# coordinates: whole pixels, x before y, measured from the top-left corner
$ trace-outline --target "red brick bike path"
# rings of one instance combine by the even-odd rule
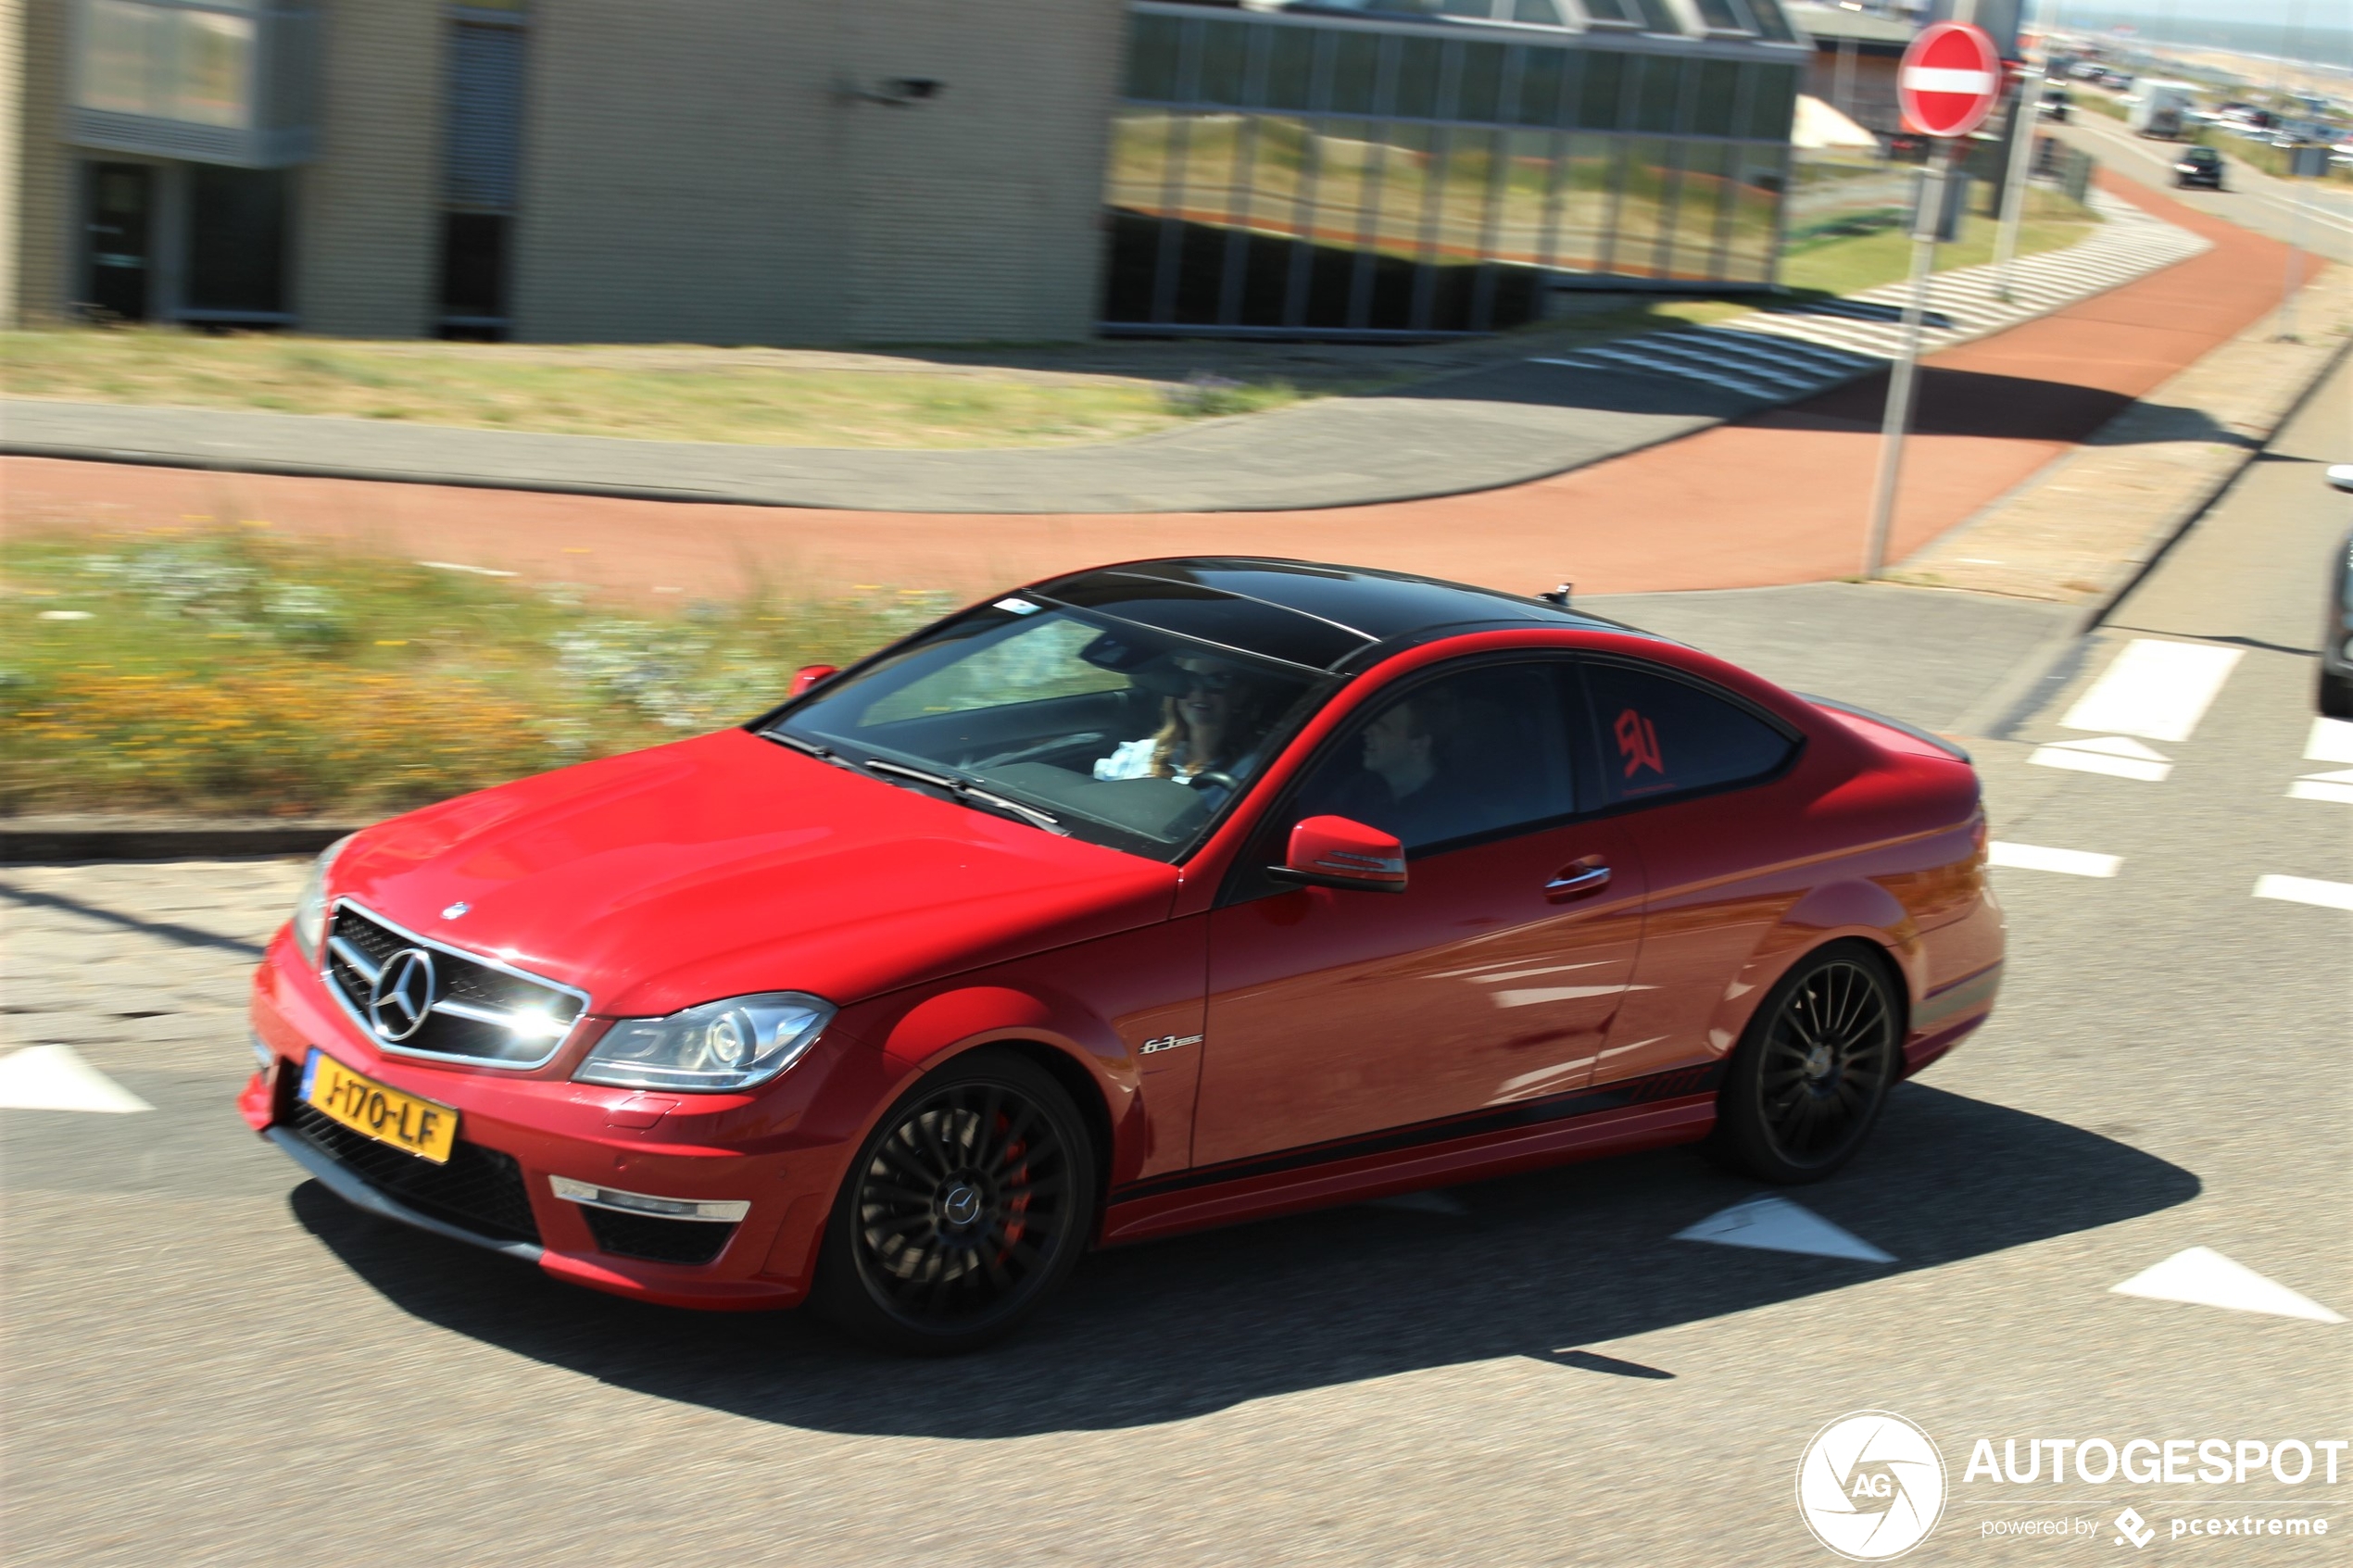
[[[1277,555],[1410,570],[1529,593],[1571,579],[1581,594],[1755,586],[1839,577],[1857,571],[1886,382],[1882,375],[1759,416],[1526,485],[1429,500],[1312,511],[1114,516],[992,516],[850,512],[659,502],[16,458],[0,459],[8,527],[145,528],[251,522],[415,558],[462,563],[637,595],[728,596],[759,579],[794,596],[870,586],[943,589],[963,596],[1093,562],[1177,553]],[[1893,552],[1898,559],[2018,485],[2142,395],[2261,318],[2276,302],[2285,247],[2109,175],[2108,189],[2213,242],[2203,255],[2009,331],[1930,358],[1906,458]]]

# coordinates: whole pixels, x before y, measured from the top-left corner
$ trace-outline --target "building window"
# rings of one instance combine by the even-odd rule
[[[1681,284],[1760,283],[1769,275],[1795,77],[1792,48],[1724,38],[1702,60],[1621,31],[1599,39],[1481,28],[1329,22],[1139,0],[1134,10],[1124,103],[1114,120],[1106,187],[1108,243],[1103,323],[1109,331],[1200,334],[1428,335],[1493,331],[1535,318],[1548,288],[1568,277]],[[1653,23],[1667,13],[1660,0],[1622,0],[1624,19]],[[1605,0],[1585,0],[1589,15],[1618,9]]]
[[[510,309],[511,235],[520,174],[526,38],[519,7],[494,19],[479,5],[460,11],[450,26],[445,127],[444,204],[440,324],[443,336],[493,338],[505,336]]]
[[[187,242],[182,317],[188,320],[266,323],[286,320],[287,191],[284,171],[197,165],[188,169]]]

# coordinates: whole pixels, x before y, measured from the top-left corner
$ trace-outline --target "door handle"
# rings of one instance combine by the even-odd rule
[[[1564,874],[1555,876],[1545,884],[1544,891],[1548,898],[1556,901],[1597,891],[1608,884],[1611,877],[1610,868],[1604,863],[1591,866],[1564,868]]]

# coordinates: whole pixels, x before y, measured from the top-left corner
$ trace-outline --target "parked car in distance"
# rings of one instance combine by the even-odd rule
[[[2349,531],[2332,555],[2327,572],[2327,592],[2322,628],[2317,696],[2318,711],[2329,718],[2353,721],[2353,531]],[[2327,483],[2341,492],[2353,493],[2353,465],[2334,465],[2327,470]]]
[[[245,1119],[329,1189],[374,1213],[530,1261],[560,1279],[651,1302],[726,1310],[815,1303],[856,1336],[908,1353],[961,1351],[1010,1332],[1094,1248],[1628,1150],[1696,1142],[1753,1180],[1798,1184],[1830,1176],[1860,1150],[1894,1085],[1955,1047],[1994,1006],[2005,948],[1978,777],[1965,751],[1895,720],[1789,692],[1695,649],[1551,601],[1388,572],[1266,559],[1180,558],[1072,572],[963,609],[848,668],[803,671],[786,701],[744,726],[498,786],[375,824],[325,853],[256,973]]]
[[[2224,165],[2220,154],[2213,148],[2200,145],[2184,148],[2174,161],[2173,169],[2177,188],[2198,186],[2219,190],[2224,189]]]

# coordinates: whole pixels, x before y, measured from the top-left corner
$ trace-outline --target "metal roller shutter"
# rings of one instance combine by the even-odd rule
[[[459,22],[452,25],[444,198],[453,209],[510,212],[515,205],[521,142],[525,32],[516,28]]]

